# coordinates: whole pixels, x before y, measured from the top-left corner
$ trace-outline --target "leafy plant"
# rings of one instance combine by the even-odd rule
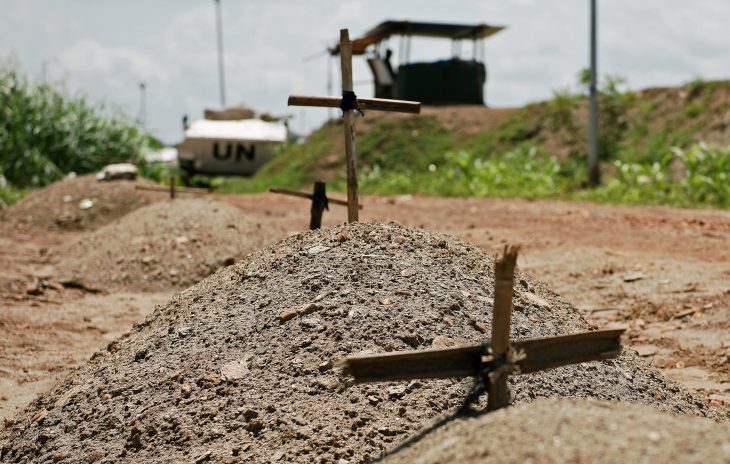
[[[141,130],[123,115],[92,104],[82,95],[71,96],[47,84],[32,83],[14,69],[0,69],[0,167],[8,183],[18,188],[40,187],[56,180],[71,171],[81,174],[94,171],[111,162],[122,161],[141,161],[141,153],[147,148],[160,146],[159,142]]]

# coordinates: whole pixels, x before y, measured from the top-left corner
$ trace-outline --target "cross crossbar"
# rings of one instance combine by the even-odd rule
[[[343,374],[353,376],[356,383],[403,380],[452,378],[484,375],[483,369],[489,370],[489,362],[492,358],[488,353],[489,343],[482,345],[413,351],[402,351],[373,355],[372,354],[348,356],[342,364]],[[526,374],[576,363],[610,359],[619,355],[621,350],[620,338],[624,329],[594,331],[551,337],[520,340],[511,342],[512,349],[524,352],[524,358],[516,362],[520,374]]]
[[[209,189],[202,188],[184,187],[176,187],[175,190],[177,193],[196,194],[204,195],[210,193]],[[171,187],[162,186],[136,185],[135,190],[157,191],[162,192],[169,192]]]
[[[421,107],[421,103],[417,102],[402,100],[371,98],[362,98],[358,97],[356,100],[356,109],[363,111],[371,110],[407,113],[416,114],[420,113]],[[342,97],[336,96],[321,96],[291,95],[288,99],[288,106],[294,106],[340,108],[342,103]]]
[[[305,192],[281,188],[270,188],[267,190],[271,193],[281,194],[285,195],[298,197],[308,199],[313,199],[313,194]],[[338,199],[333,199],[328,197],[328,203],[342,206],[346,206],[348,205],[347,201]],[[363,209],[363,204],[358,204],[359,209]]]
[[[341,362],[344,374],[353,376],[356,383],[401,380],[449,378],[473,376],[478,378],[480,387],[488,390],[487,410],[492,411],[509,405],[510,395],[507,381],[509,375],[531,373],[576,363],[610,359],[618,356],[621,352],[621,337],[623,329],[593,331],[559,336],[511,341],[509,337],[514,289],[515,271],[519,246],[506,246],[503,255],[495,261],[494,281],[495,285],[492,321],[492,338],[484,344],[463,347],[368,355],[349,356]]]

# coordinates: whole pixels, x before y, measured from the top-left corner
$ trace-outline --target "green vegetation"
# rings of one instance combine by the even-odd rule
[[[122,115],[92,104],[84,96],[71,96],[47,84],[33,83],[15,70],[0,69],[0,180],[0,198],[6,203],[13,203],[25,189],[43,186],[60,178],[71,171],[81,174],[95,171],[108,163],[123,161],[140,161],[140,155],[146,149],[159,146],[159,142],[140,130],[134,123]]]
[[[519,109],[505,116],[488,130],[459,136],[435,116],[388,117],[368,116],[364,133],[358,136],[357,149],[361,191],[380,194],[420,193],[449,196],[482,196],[583,199],[623,203],[658,203],[688,206],[730,207],[730,189],[727,178],[730,168],[730,141],[723,128],[730,109],[730,82],[695,80],[679,88],[629,92],[623,79],[609,76],[600,82],[599,149],[604,183],[596,189],[586,189],[585,142],[587,115],[585,73],[575,88],[556,91],[550,100]],[[91,105],[82,97],[71,97],[47,85],[32,84],[11,70],[0,72],[0,203],[13,203],[28,189],[44,185],[71,171],[84,174],[112,161],[138,160],[141,151],[157,143],[122,116]],[[315,179],[328,180],[330,190],[345,190],[342,126],[332,121],[313,133],[303,142],[284,145],[267,165],[252,178],[217,178],[204,180],[222,192],[258,192],[271,187],[308,188]],[[163,183],[175,172],[168,167],[141,164],[141,174]],[[704,145],[703,140],[715,140],[716,146]]]
[[[585,188],[586,170],[585,166],[587,110],[585,80],[583,75],[576,89],[557,90],[551,100],[516,110],[491,129],[459,140],[434,117],[428,116],[377,119],[357,140],[360,187],[364,193],[388,194],[419,193],[449,196],[482,196],[583,199],[606,202],[668,204],[683,206],[730,206],[730,188],[726,179],[730,171],[730,147],[708,146],[700,142],[713,131],[717,121],[730,111],[730,83],[695,80],[678,89],[654,89],[639,93],[629,92],[623,79],[607,75],[600,84],[599,105],[599,156],[602,162],[603,184],[595,189]],[[300,188],[317,179],[327,179],[332,190],[345,190],[340,124],[331,123],[317,131],[305,142],[283,148],[273,161],[252,179],[225,181],[223,188],[228,191],[261,191],[271,186]]]

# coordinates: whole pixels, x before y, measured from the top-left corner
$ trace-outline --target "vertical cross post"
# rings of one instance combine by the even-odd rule
[[[322,216],[325,209],[328,209],[328,200],[326,194],[326,183],[319,181],[315,182],[312,197],[310,224],[310,230],[315,230],[321,228],[322,220]]]
[[[170,175],[170,180],[169,178],[170,186],[170,190],[169,188],[170,195],[170,199],[174,201],[176,194],[176,176],[174,175]]]
[[[510,346],[510,331],[514,278],[514,274],[519,247],[515,246],[505,247],[503,256],[495,262],[495,291],[492,324],[492,334],[491,345],[492,355],[494,359],[507,356]],[[489,391],[487,409],[491,411],[507,406],[509,402],[509,390],[507,385],[508,375],[497,370],[489,374]]]
[[[349,223],[358,221],[358,185],[356,173],[356,162],[355,139],[354,125],[355,121],[355,108],[344,111],[343,119],[344,125],[347,178],[348,216]],[[343,98],[346,92],[353,92],[352,59],[352,43],[349,38],[349,34],[348,29],[340,29],[340,48]]]

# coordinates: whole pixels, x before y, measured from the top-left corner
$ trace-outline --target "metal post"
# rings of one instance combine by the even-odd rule
[[[146,120],[147,116],[146,105],[146,82],[139,82],[140,96],[140,101],[139,118],[142,128],[146,130]]]
[[[598,162],[598,145],[597,141],[598,125],[597,77],[597,64],[596,35],[597,23],[596,0],[590,0],[590,58],[589,109],[588,146],[588,154],[589,186],[596,186],[600,184],[600,170]]]
[[[223,43],[222,20],[220,0],[215,0],[217,31],[218,58],[219,66],[219,76],[220,96],[221,106],[225,107],[226,103],[225,92],[224,63]]]

